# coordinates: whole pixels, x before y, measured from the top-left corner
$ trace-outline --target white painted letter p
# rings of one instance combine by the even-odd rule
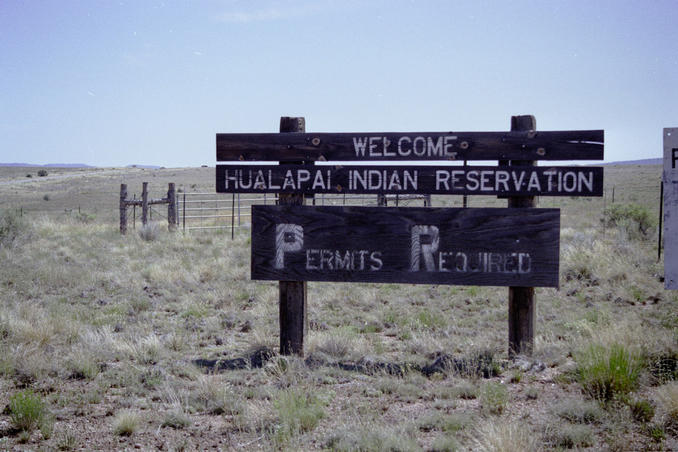
[[[276,253],[274,265],[275,269],[280,269],[284,268],[284,253],[298,251],[303,248],[303,227],[295,224],[278,224],[276,227],[276,239],[275,243],[276,247]]]

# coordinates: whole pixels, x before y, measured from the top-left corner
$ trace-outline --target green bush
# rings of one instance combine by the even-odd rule
[[[576,376],[584,391],[592,397],[605,402],[609,401],[618,396],[627,394],[637,387],[639,375],[645,364],[640,356],[630,351],[623,345],[617,344],[607,347],[594,343],[575,355],[576,366]]]
[[[614,204],[604,210],[604,221],[607,226],[615,226],[624,230],[632,237],[638,237],[642,238],[650,236],[657,224],[656,218],[651,213],[647,207],[636,204]]]
[[[13,394],[9,400],[9,409],[11,422],[18,430],[29,432],[38,427],[42,429],[49,430],[49,413],[46,406],[40,397],[30,390],[26,390]]]
[[[482,410],[494,414],[501,414],[504,410],[508,402],[509,396],[507,388],[504,384],[493,382],[489,382],[482,386],[479,394],[479,398]]]
[[[39,169],[38,173],[37,173],[39,177],[44,177],[48,175],[48,174],[47,170],[41,169],[40,171]]]

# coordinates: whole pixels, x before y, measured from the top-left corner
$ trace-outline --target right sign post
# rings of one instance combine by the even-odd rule
[[[665,289],[678,290],[678,241],[671,238],[678,237],[678,128],[665,128],[663,136],[664,144],[663,162],[664,218],[664,245]]]

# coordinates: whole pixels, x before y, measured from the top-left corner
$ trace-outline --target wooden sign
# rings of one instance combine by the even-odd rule
[[[454,166],[325,166],[303,165],[216,165],[216,192],[229,193],[296,193],[413,194],[458,195],[464,194],[481,195],[534,196],[603,196],[603,167],[566,167],[474,166],[470,167]]]
[[[252,210],[252,279],[268,280],[413,283],[500,286],[531,286],[558,287],[560,214],[558,209],[438,208],[395,208],[272,206],[253,205]]]
[[[345,161],[382,160],[386,161],[453,160],[603,160],[604,130],[564,131],[530,131],[507,132],[442,132],[382,133],[284,133],[216,134],[217,161]]]
[[[663,179],[664,201],[663,207],[664,215],[664,246],[665,252],[664,256],[665,286],[666,289],[678,290],[678,240],[675,239],[678,237],[678,128],[664,128],[664,154]]]

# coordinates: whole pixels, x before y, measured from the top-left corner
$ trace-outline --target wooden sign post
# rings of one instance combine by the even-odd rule
[[[306,133],[304,118],[281,118],[280,134],[216,134],[216,160],[233,162],[216,168],[216,191],[227,193],[279,193],[279,206],[252,206],[252,279],[280,280],[280,353],[302,355],[307,313],[306,281],[375,282],[509,286],[509,356],[533,353],[535,314],[534,287],[558,287],[559,209],[536,209],[536,196],[601,196],[603,192],[603,168],[550,166],[536,167],[536,160],[602,160],[604,135],[602,130],[537,132],[534,116],[515,116],[508,132],[316,133]],[[495,195],[508,198],[508,209],[458,208],[402,208],[386,206],[386,194]],[[354,193],[378,195],[380,208],[303,206],[303,199],[317,193]],[[467,161],[498,160],[499,166],[467,166]],[[382,161],[384,165],[334,165],[335,161],[369,162]],[[259,161],[277,161],[280,165],[244,164]],[[437,165],[416,165],[420,161],[439,161]],[[447,163],[451,161],[464,162],[464,166]],[[314,166],[314,161],[331,163]]]
[[[508,288],[508,331],[509,357],[520,354],[532,355],[534,343],[535,315],[535,288],[515,285]],[[536,118],[529,116],[512,116],[511,121],[511,132],[519,132],[536,133]],[[533,208],[537,206],[536,196],[523,196],[521,197],[508,197],[508,208]],[[510,166],[518,165],[523,166],[533,166],[536,162],[529,160],[510,161]]]
[[[678,128],[664,128],[663,177],[663,193],[664,235],[664,255],[665,289],[678,290],[678,240],[674,240],[678,235]]]
[[[279,280],[279,311],[280,333],[280,353],[284,355],[295,354],[303,357],[304,338],[307,330],[307,285],[306,281],[290,280]],[[280,133],[292,133],[305,132],[305,117],[280,117]],[[288,194],[279,194],[279,206],[300,206],[304,204],[304,194],[297,192]],[[301,160],[298,164],[304,164]]]

